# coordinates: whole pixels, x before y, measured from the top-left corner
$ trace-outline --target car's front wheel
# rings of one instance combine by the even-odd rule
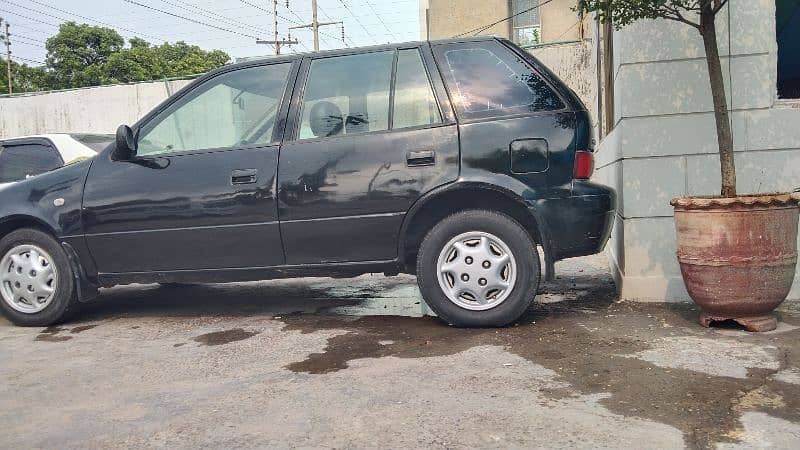
[[[21,229],[10,233],[0,240],[0,311],[14,324],[22,326],[47,326],[65,320],[75,308],[77,304],[73,274],[66,254],[57,241],[44,232],[34,229]]]
[[[417,267],[418,284],[428,306],[445,321],[457,326],[505,326],[519,318],[531,304],[538,287],[540,275],[539,261],[535,244],[526,230],[512,218],[500,213],[483,210],[470,210],[449,216],[434,226],[422,242],[418,256]]]

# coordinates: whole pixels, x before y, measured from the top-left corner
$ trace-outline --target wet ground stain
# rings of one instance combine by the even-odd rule
[[[98,326],[97,324],[91,324],[93,325],[88,325],[78,326],[71,329],[70,332],[72,334],[78,334],[83,332],[94,328]]]
[[[73,338],[70,336],[62,336],[58,334],[68,329],[64,328],[55,326],[53,326],[46,328],[40,332],[40,334],[36,336],[35,341],[48,342],[60,342],[67,341]]]
[[[611,395],[599,402],[613,413],[637,417],[670,425],[682,431],[688,448],[711,448],[721,442],[736,442],[735,432],[741,428],[740,415],[742,410],[759,411],[794,422],[800,422],[800,386],[770,380],[777,370],[750,369],[746,379],[713,376],[690,370],[660,367],[628,355],[650,348],[653,338],[707,333],[696,325],[697,311],[690,305],[650,305],[613,302],[615,295],[612,289],[582,293],[575,301],[535,305],[523,319],[513,326],[505,329],[459,329],[447,326],[435,318],[414,318],[391,316],[368,316],[357,319],[330,315],[306,315],[282,317],[286,329],[310,333],[322,330],[344,330],[348,332],[330,338],[324,351],[309,355],[305,360],[289,364],[288,369],[299,373],[323,374],[346,369],[350,360],[387,357],[415,358],[451,355],[475,346],[494,345],[554,371],[572,387],[542,393],[554,399],[589,394],[605,393]],[[800,364],[796,343],[800,329],[772,336],[754,336],[758,341],[781,348],[781,368]],[[782,401],[762,401],[777,398]]]
[[[77,326],[70,329],[65,327],[55,326],[51,326],[44,329],[36,336],[35,341],[52,342],[63,342],[72,339],[72,336],[65,336],[60,334],[62,333],[78,334],[94,328],[98,326],[97,324],[87,325]]]
[[[193,338],[193,340],[207,346],[213,346],[224,345],[232,342],[244,340],[256,335],[260,333],[258,332],[245,331],[241,328],[237,328],[228,330],[208,333]]]

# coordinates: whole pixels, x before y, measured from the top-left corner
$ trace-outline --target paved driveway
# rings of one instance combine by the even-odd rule
[[[778,331],[754,335],[734,329],[703,329],[695,324],[696,313],[690,307],[617,303],[602,256],[559,263],[560,279],[544,287],[537,303],[518,325],[505,329],[453,329],[430,317],[420,317],[419,295],[411,277],[364,276],[353,280],[314,279],[167,288],[153,285],[107,289],[100,300],[87,306],[76,321],[47,329],[20,329],[0,320],[0,448],[236,447],[492,447],[679,448],[686,447],[800,448],[800,313],[784,309]]]

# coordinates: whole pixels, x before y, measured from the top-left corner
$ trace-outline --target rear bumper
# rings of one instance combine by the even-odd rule
[[[540,200],[534,205],[543,237],[548,240],[550,257],[553,261],[598,253],[603,250],[612,230],[616,208],[616,194],[613,189],[589,182],[577,182],[571,197]]]

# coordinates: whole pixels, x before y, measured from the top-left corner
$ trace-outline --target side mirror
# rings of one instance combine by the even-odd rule
[[[116,147],[112,155],[114,160],[127,161],[132,159],[136,154],[136,140],[132,130],[128,125],[120,125],[116,132],[115,147]]]

